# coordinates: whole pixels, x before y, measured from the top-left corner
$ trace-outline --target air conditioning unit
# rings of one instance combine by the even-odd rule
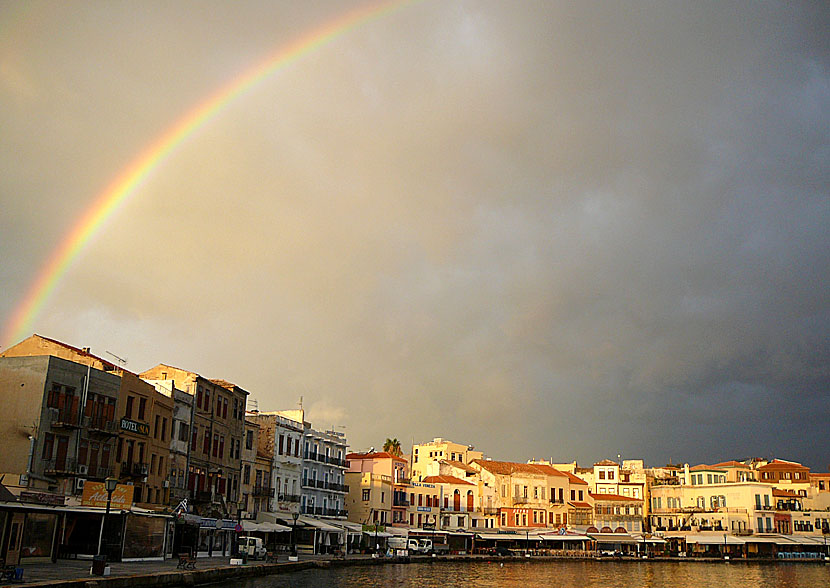
[[[76,491],[83,491],[85,485],[86,479],[84,478],[76,478],[75,481],[75,487]]]
[[[162,485],[163,488],[169,488],[170,486],[170,481],[168,480],[163,480]]]
[[[78,473],[81,475],[87,475],[88,471],[88,466],[85,464],[79,464],[78,467]]]

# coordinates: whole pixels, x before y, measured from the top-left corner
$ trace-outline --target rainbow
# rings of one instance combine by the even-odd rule
[[[7,322],[0,343],[7,347],[24,337],[61,279],[86,246],[107,220],[132,196],[155,169],[170,157],[173,152],[196,131],[213,119],[230,104],[282,68],[359,26],[378,19],[416,0],[393,0],[365,5],[334,20],[286,45],[248,69],[189,110],[136,157],[99,195],[53,251]]]

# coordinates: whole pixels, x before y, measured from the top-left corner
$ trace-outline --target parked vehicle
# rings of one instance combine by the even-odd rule
[[[239,554],[243,554],[252,559],[265,559],[266,557],[267,551],[261,538],[248,536],[241,536],[238,539]]]

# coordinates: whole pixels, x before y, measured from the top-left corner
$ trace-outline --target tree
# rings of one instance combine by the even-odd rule
[[[401,443],[395,438],[387,438],[385,442],[382,450],[396,456],[401,456],[402,452]]]

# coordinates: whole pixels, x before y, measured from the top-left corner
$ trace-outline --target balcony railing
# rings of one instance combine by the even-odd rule
[[[338,492],[342,492],[347,493],[348,491],[348,486],[343,484],[337,483],[331,483],[331,482],[326,485],[326,489]]]
[[[51,416],[51,425],[53,428],[64,427],[79,427],[79,413],[77,409],[69,409],[65,408],[61,409],[55,408],[50,408],[49,413]]]
[[[409,502],[407,499],[403,498],[393,498],[393,506],[398,507],[407,507],[409,506]]]
[[[346,467],[346,463],[344,459],[342,459],[335,457],[328,457],[327,459],[327,463],[333,465],[341,467]]]
[[[513,496],[512,500],[514,504],[525,504],[531,501],[528,497],[520,496]]]
[[[275,497],[275,489],[271,487],[265,486],[255,486],[253,490],[252,495],[256,497]]]
[[[144,477],[148,475],[149,467],[147,463],[135,462],[123,462],[121,465],[121,476],[140,477]]]
[[[280,494],[278,498],[279,501],[297,503],[301,501],[300,495],[288,494]]]
[[[74,458],[66,458],[62,460],[52,459],[44,462],[44,472],[48,475],[62,476],[75,475],[78,473],[77,463]]]
[[[116,422],[99,415],[100,416],[84,417],[83,422],[84,427],[94,432],[99,432],[113,435],[117,433],[117,429]]]

